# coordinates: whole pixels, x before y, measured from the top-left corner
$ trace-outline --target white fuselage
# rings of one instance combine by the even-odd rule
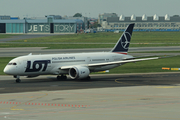
[[[8,65],[5,67],[4,72],[7,74],[11,75],[28,76],[32,76],[50,74],[57,74],[55,75],[64,74],[68,74],[68,70],[61,70],[60,68],[63,66],[86,66],[86,64],[106,63],[108,62],[119,61],[129,58],[133,58],[132,56],[128,55],[120,54],[109,52],[93,52],[95,53],[90,53],[62,54],[57,54],[37,55],[30,55],[18,57],[10,61]],[[101,71],[111,69],[115,67],[122,65],[120,64],[112,64],[114,65],[96,66],[92,67],[88,67],[91,73],[92,72]]]

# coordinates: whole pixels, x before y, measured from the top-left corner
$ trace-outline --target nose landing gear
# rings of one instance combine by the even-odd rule
[[[15,79],[16,77],[16,83],[20,83],[21,82],[20,77],[21,76],[16,76],[18,75],[14,76]]]
[[[20,79],[16,79],[16,83],[20,83],[22,81]]]

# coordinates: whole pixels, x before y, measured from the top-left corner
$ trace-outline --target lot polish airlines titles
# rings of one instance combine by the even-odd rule
[[[64,60],[67,59],[65,60],[71,59],[75,59],[75,57],[73,56],[71,57],[53,57],[52,60]]]

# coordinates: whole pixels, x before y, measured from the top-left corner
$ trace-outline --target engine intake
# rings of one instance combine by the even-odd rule
[[[90,73],[89,69],[86,67],[76,66],[74,67],[69,69],[69,76],[73,79],[82,79],[88,77]]]

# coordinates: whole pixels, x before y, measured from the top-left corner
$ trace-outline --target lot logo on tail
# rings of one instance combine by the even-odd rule
[[[121,36],[120,38],[114,47],[111,51],[111,52],[115,52],[121,54],[127,54],[130,43],[131,38],[134,26],[134,23],[129,25]]]
[[[129,32],[125,32],[122,37],[121,40],[121,44],[124,49],[128,49],[130,42],[131,36]]]

